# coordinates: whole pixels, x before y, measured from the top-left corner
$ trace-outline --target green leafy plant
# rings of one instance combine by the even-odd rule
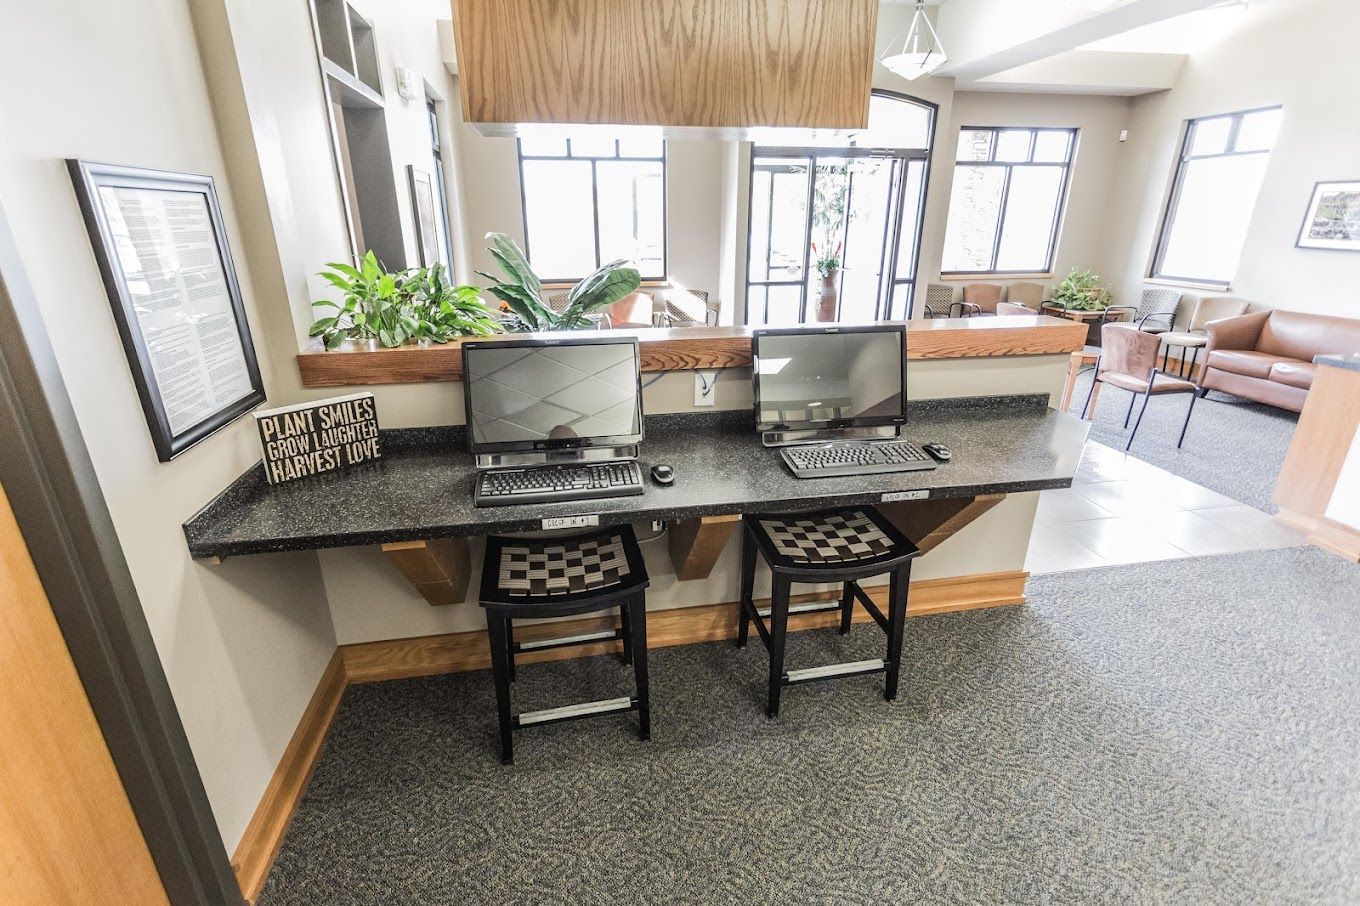
[[[311,303],[319,315],[310,329],[310,336],[320,337],[329,351],[349,340],[375,340],[385,347],[398,347],[410,339],[425,339],[440,343],[461,335],[485,335],[499,331],[500,324],[481,300],[477,287],[451,285],[442,264],[400,272],[386,272],[370,250],[357,267],[339,262],[330,263],[320,275],[342,292],[340,301],[325,299]]]
[[[838,243],[833,250],[825,248],[819,250],[818,245],[814,243],[810,246],[814,256],[813,263],[814,268],[824,277],[832,276],[839,270],[842,264],[840,256],[842,246]]]
[[[508,235],[492,232],[485,237],[493,244],[488,248],[503,274],[501,278],[482,272],[478,274],[494,282],[486,290],[501,301],[508,315],[506,325],[514,331],[545,331],[589,328],[595,325],[589,315],[635,292],[641,284],[640,273],[621,259],[607,263],[575,285],[566,298],[566,305],[561,312],[554,311],[544,297],[541,280],[533,271],[520,247]]]
[[[1103,279],[1089,270],[1073,269],[1063,280],[1054,291],[1054,301],[1069,309],[1099,311],[1108,307],[1113,301],[1113,294],[1105,285]]]
[[[503,328],[500,322],[481,300],[480,290],[473,286],[454,286],[448,279],[447,271],[440,262],[428,267],[409,270],[400,281],[399,290],[409,298],[417,327],[412,336],[441,344],[459,336],[485,336],[500,332]]]

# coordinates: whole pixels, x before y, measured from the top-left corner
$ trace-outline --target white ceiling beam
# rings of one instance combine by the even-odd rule
[[[1174,84],[1187,58],[1183,53],[1145,53],[1075,50],[1059,54],[1005,71],[970,83],[970,87],[999,91],[1025,91],[1045,93],[1095,94],[1132,96],[1170,89]]]
[[[1099,12],[1076,0],[951,0],[939,7],[937,29],[950,61],[935,74],[955,77],[962,86],[1035,62],[1129,30],[1215,5],[1222,0],[1126,0]]]

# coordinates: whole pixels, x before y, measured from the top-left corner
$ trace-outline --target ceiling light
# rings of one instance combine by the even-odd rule
[[[890,71],[908,80],[913,80],[934,71],[947,60],[946,54],[924,9],[924,0],[917,0],[915,13],[909,27],[900,53],[880,57],[879,62]],[[896,45],[897,37],[888,44],[889,51]]]

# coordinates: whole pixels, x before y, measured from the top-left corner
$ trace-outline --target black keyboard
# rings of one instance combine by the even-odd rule
[[[906,471],[927,470],[935,468],[935,460],[914,443],[902,441],[880,442],[837,442],[785,448],[781,450],[782,458],[797,478],[830,477]]]
[[[643,494],[644,489],[641,469],[635,461],[577,465],[550,466],[488,471],[479,474],[474,499],[476,506],[499,506],[605,498]]]

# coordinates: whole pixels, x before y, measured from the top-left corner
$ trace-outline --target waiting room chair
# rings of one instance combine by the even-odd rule
[[[1041,313],[1035,308],[1016,302],[1006,301],[998,303],[995,312],[998,316],[1009,315],[1021,315],[1034,316]]]
[[[1207,323],[1213,321],[1237,316],[1246,313],[1249,302],[1231,297],[1205,297],[1198,300],[1185,331],[1174,331],[1161,334],[1160,338],[1164,346],[1162,371],[1167,371],[1169,351],[1173,347],[1182,348],[1179,375],[1193,380],[1199,351],[1208,343]],[[1187,368],[1186,351],[1193,352]]]
[[[1084,417],[1088,417],[1097,398],[1098,385],[1106,384],[1130,391],[1131,399],[1123,426],[1127,429],[1134,405],[1141,394],[1143,403],[1126,444],[1126,451],[1130,449],[1152,395],[1184,393],[1191,397],[1177,444],[1178,449],[1182,445],[1199,388],[1192,382],[1165,374],[1156,367],[1160,341],[1158,335],[1132,329],[1126,325],[1108,324],[1102,328],[1102,352],[1096,364],[1096,371],[1082,411]]]
[[[945,318],[952,317],[957,304],[954,300],[954,286],[942,283],[931,283],[926,287],[925,304],[925,317],[930,318]]]
[[[1177,310],[1183,294],[1179,291],[1168,289],[1144,289],[1138,306],[1111,306],[1105,310],[1107,317],[1117,312],[1129,314],[1129,325],[1138,330],[1155,334],[1168,332],[1172,330]]]
[[[982,283],[964,285],[963,291],[962,315],[968,317],[980,315],[989,316],[996,314],[996,307],[1001,301],[1004,288],[1000,284]]]
[[[1046,286],[1035,283],[1024,282],[1011,284],[1007,290],[1006,301],[1010,303],[1017,303],[1038,311],[1046,300],[1048,292]]]

